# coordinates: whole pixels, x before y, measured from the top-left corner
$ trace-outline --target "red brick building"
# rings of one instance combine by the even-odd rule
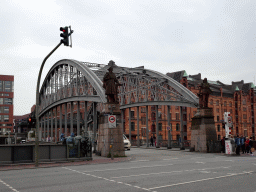
[[[255,140],[255,100],[255,91],[253,83],[244,83],[244,81],[234,82],[230,85],[225,84],[219,81],[214,81],[208,80],[212,92],[209,98],[208,106],[213,108],[216,131],[219,140],[225,135],[225,131],[222,127],[223,116],[224,112],[230,112],[232,117],[233,126],[232,131],[232,135],[237,135],[252,136]],[[185,71],[181,71],[166,74],[179,82],[195,94],[199,93],[199,86],[202,82],[201,74],[193,75],[187,75]],[[172,140],[177,140],[180,136],[180,107],[176,106],[170,106],[171,124],[170,123]],[[191,127],[192,117],[196,114],[197,108],[183,107],[183,120],[184,140],[191,140]],[[159,140],[168,140],[167,123],[167,106],[158,106],[159,120]],[[148,111],[149,116],[148,118],[149,136],[156,136],[155,113],[156,106],[149,106]],[[139,117],[140,136],[141,140],[146,138],[146,118],[145,107],[140,107]],[[137,136],[137,113],[136,108],[132,108],[131,118],[132,136],[133,141]],[[127,108],[125,111],[125,126],[124,130],[126,135],[129,136],[129,112]]]
[[[14,89],[14,76],[8,75],[0,75],[0,129],[1,133],[5,133],[5,132],[9,131],[13,132],[13,107]]]

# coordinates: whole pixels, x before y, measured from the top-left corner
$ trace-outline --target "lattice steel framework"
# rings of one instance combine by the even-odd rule
[[[102,81],[104,75],[109,67],[109,65],[81,62],[73,60],[61,60],[53,65],[49,71],[41,87],[40,94],[40,116],[52,108],[64,103],[75,101],[88,101],[100,103],[107,103]],[[119,87],[119,101],[122,109],[138,106],[153,105],[171,105],[193,107],[198,107],[198,97],[182,85],[166,75],[152,70],[144,69],[144,67],[132,68],[119,67],[115,65],[114,68],[114,72],[119,80],[123,85]],[[101,105],[97,106],[99,111]]]
[[[52,108],[67,102],[78,101],[88,101],[105,103],[107,101],[105,95],[104,89],[102,87],[102,82],[90,68],[88,64],[80,62],[73,60],[61,60],[53,65],[49,71],[41,87],[40,94],[40,111],[39,116],[40,116]]]

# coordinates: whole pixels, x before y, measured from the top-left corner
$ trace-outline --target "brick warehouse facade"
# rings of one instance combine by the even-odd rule
[[[0,129],[1,133],[3,133],[9,131],[13,132],[13,107],[14,89],[14,76],[8,75],[0,75]]]
[[[256,107],[255,102],[255,91],[253,83],[244,83],[244,81],[234,82],[230,85],[226,85],[219,81],[212,81],[208,80],[212,93],[209,98],[208,106],[213,108],[215,125],[219,141],[225,135],[225,131],[222,127],[223,117],[224,112],[230,112],[232,117],[233,124],[232,131],[232,135],[237,135],[252,136],[255,140],[255,116],[254,112]],[[166,74],[179,82],[195,94],[199,93],[199,85],[202,83],[201,74],[193,75],[188,76],[185,71],[181,71]],[[180,136],[180,107],[176,106],[171,106],[170,108],[171,126],[170,124],[171,130],[172,140],[178,140]],[[183,124],[184,140],[191,140],[191,127],[192,117],[196,114],[197,108],[183,107]],[[167,123],[167,106],[158,106],[159,118],[159,140],[168,140]],[[148,116],[149,137],[156,136],[155,110],[156,106],[148,106]],[[146,107],[139,107],[139,117],[140,139],[146,139]],[[133,140],[137,139],[137,112],[136,108],[131,108],[131,115],[132,139]],[[129,136],[129,110],[125,109],[125,122],[124,131],[127,136]]]

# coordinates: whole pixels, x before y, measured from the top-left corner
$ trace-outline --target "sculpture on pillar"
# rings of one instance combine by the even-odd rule
[[[120,84],[115,75],[113,72],[113,68],[112,66],[107,70],[110,71],[106,73],[103,79],[103,88],[105,89],[105,93],[107,96],[107,102],[110,103],[116,103],[120,102],[118,100],[117,93],[118,95],[118,86],[123,85],[121,84]]]
[[[199,87],[199,94],[198,92],[199,100],[199,108],[208,108],[208,104],[209,96],[212,92],[210,89],[209,83],[207,82],[207,78],[204,78],[203,82]]]

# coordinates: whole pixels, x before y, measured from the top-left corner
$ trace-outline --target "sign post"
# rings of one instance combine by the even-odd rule
[[[108,120],[109,128],[116,128],[116,115],[108,115]]]

